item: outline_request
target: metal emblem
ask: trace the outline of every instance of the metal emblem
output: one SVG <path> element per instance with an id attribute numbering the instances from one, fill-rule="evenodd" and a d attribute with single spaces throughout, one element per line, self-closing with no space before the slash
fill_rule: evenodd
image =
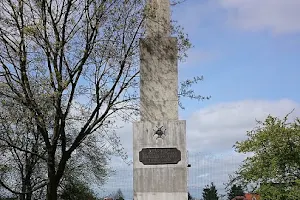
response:
<path id="1" fill-rule="evenodd" d="M 166 136 L 165 131 L 166 133 L 166 129 L 163 130 L 163 128 L 162 130 L 163 126 L 159 127 L 158 126 L 156 132 L 154 129 L 155 133 L 153 134 L 154 135 L 152 136 L 157 135 L 157 138 L 155 139 L 162 138 L 163 139 L 162 135 L 163 137 L 163 135 Z"/>

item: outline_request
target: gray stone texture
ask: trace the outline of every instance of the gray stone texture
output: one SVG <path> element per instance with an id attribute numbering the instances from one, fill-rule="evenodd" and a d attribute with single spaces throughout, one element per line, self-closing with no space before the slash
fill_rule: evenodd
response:
<path id="1" fill-rule="evenodd" d="M 158 35 L 163 37 L 165 36 L 169 36 L 170 34 L 170 6 L 170 0 L 148 0 L 147 10 L 146 27 L 146 34 L 148 38 L 152 37 L 159 36 Z"/>
<path id="2" fill-rule="evenodd" d="M 177 44 L 177 39 L 170 36 L 170 0 L 149 0 L 148 5 L 146 10 L 148 15 L 146 21 L 146 38 L 140 40 L 140 109 L 141 121 L 134 123 L 133 132 L 133 156 L 134 200 L 187 200 L 188 196 L 187 189 L 187 164 L 186 141 L 186 123 L 182 120 L 178 120 L 178 70 L 177 59 L 178 55 Z M 181 153 L 181 160 L 176 164 L 145 165 L 139 161 L 139 152 L 144 148 L 177 148 Z M 160 138 L 153 134 L 161 125 L 167 132 Z"/>
<path id="3" fill-rule="evenodd" d="M 178 119 L 178 77 L 177 54 L 177 38 L 167 37 L 169 38 L 151 38 L 141 39 L 140 46 L 140 77 L 141 75 L 140 88 L 141 103 L 140 105 L 141 121 L 173 120 Z"/>
<path id="4" fill-rule="evenodd" d="M 147 200 L 187 200 L 188 198 L 188 194 L 185 192 L 176 192 L 168 193 L 164 192 L 160 193 L 141 193 L 137 192 L 136 194 L 135 192 L 134 200 L 138 199 Z"/>
<path id="5" fill-rule="evenodd" d="M 170 120 L 168 121 L 156 121 L 138 122 L 134 123 L 133 132 L 133 158 L 134 162 L 133 164 L 134 172 L 133 176 L 134 180 L 134 200 L 152 200 L 154 196 L 168 196 L 174 200 L 187 200 L 187 165 L 186 142 L 186 124 L 184 120 Z M 181 151 L 181 160 L 178 164 L 156 165 L 145 165 L 139 161 L 139 152 L 144 148 L 166 148 L 164 147 L 175 148 Z M 153 134 L 157 128 L 162 126 L 166 129 L 166 135 L 162 139 Z M 182 195 L 171 195 L 179 192 Z M 162 197 L 161 197 L 160 200 L 168 200 Z"/>

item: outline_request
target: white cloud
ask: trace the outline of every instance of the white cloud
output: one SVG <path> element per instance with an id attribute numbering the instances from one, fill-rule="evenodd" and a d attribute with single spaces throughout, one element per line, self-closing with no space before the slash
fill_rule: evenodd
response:
<path id="1" fill-rule="evenodd" d="M 291 115 L 292 118 L 300 114 L 300 104 L 296 102 L 286 99 L 281 100 L 274 101 L 258 100 L 248 100 L 235 102 L 223 103 L 207 107 L 193 113 L 186 119 L 187 123 L 187 146 L 190 153 L 200 152 L 209 154 L 218 153 L 224 153 L 224 151 L 230 151 L 235 142 L 246 138 L 246 131 L 253 129 L 255 125 L 255 120 L 263 120 L 270 114 L 275 116 L 282 117 L 294 109 L 296 110 Z M 119 122 L 117 126 L 122 127 L 117 131 L 125 150 L 131 158 L 132 152 L 132 123 Z"/>
<path id="2" fill-rule="evenodd" d="M 187 143 L 188 149 L 192 152 L 203 152 L 218 153 L 230 150 L 236 141 L 243 140 L 246 135 L 246 131 L 249 131 L 253 129 L 255 125 L 255 120 L 262 120 L 270 114 L 275 116 L 282 117 L 288 113 L 295 109 L 291 116 L 292 117 L 300 113 L 300 106 L 298 103 L 284 99 L 277 101 L 250 100 L 228 103 L 224 103 L 208 107 L 192 114 L 190 118 L 187 119 Z"/>
<path id="3" fill-rule="evenodd" d="M 298 21 L 300 17 L 300 0 L 207 0 L 205 1 L 188 1 L 177 7 L 174 7 L 174 14 L 173 18 L 180 22 L 189 34 L 197 36 L 202 30 L 206 31 L 207 27 L 213 27 L 216 25 L 219 27 L 225 24 L 237 28 L 248 31 L 269 31 L 275 34 L 291 34 L 300 32 L 300 25 Z M 218 30 L 217 27 L 214 29 Z"/>
<path id="4" fill-rule="evenodd" d="M 300 0 L 218 0 L 219 4 L 222 7 L 226 9 L 228 16 L 228 22 L 243 29 L 253 31 L 269 30 L 275 34 L 279 34 L 296 33 L 300 32 L 300 26 L 299 22 L 300 14 Z"/>

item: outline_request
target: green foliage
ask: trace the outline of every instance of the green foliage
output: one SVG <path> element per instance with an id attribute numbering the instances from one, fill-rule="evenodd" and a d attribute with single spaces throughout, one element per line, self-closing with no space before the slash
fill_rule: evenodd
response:
<path id="1" fill-rule="evenodd" d="M 268 184 L 263 184 L 258 188 L 257 192 L 261 194 L 263 200 L 264 199 L 268 199 L 287 200 L 298 200 L 300 197 L 300 184 L 291 186 L 293 187 L 287 186 L 290 184 L 275 184 L 270 183 Z"/>
<path id="2" fill-rule="evenodd" d="M 118 200 L 124 200 L 124 196 L 121 190 L 122 189 L 118 189 L 116 193 L 117 194 L 115 194 L 113 199 Z"/>
<path id="3" fill-rule="evenodd" d="M 228 198 L 228 200 L 232 200 L 234 197 L 239 196 L 244 196 L 244 192 L 242 187 L 243 186 L 239 185 L 234 184 L 230 189 L 227 194 Z"/>
<path id="4" fill-rule="evenodd" d="M 188 200 L 193 200 L 193 198 L 189 192 L 188 193 Z"/>
<path id="5" fill-rule="evenodd" d="M 205 200 L 217 200 L 219 199 L 216 187 L 215 186 L 212 182 L 210 186 L 208 184 L 203 190 L 203 194 L 202 192 L 203 198 Z"/>
<path id="6" fill-rule="evenodd" d="M 73 180 L 68 180 L 64 187 L 62 192 L 61 195 L 61 199 L 64 200 L 84 200 L 82 199 L 89 200 L 97 200 L 96 196 L 86 183 L 83 182 L 77 179 L 71 179 Z"/>
<path id="7" fill-rule="evenodd" d="M 263 199 L 299 199 L 299 195 L 300 164 L 300 121 L 297 117 L 293 122 L 289 122 L 288 118 L 289 114 L 282 119 L 275 117 L 269 116 L 263 121 L 257 121 L 257 126 L 251 131 L 247 132 L 248 139 L 236 143 L 235 150 L 240 153 L 253 153 L 254 155 L 245 160 L 240 168 L 232 179 L 231 183 L 240 183 L 245 186 L 250 184 L 254 185 L 254 190 L 259 193 Z"/>

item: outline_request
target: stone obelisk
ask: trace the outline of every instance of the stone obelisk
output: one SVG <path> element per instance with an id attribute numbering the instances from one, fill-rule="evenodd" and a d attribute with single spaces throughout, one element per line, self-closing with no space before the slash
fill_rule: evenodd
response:
<path id="1" fill-rule="evenodd" d="M 178 120 L 178 88 L 177 39 L 170 36 L 170 4 L 169 0 L 154 0 L 149 1 L 146 9 L 148 16 L 146 23 L 146 38 L 140 40 L 140 111 L 141 121 L 134 123 L 133 130 L 133 169 L 134 196 L 134 200 L 187 200 L 187 166 L 186 143 L 186 124 L 184 120 Z"/>

